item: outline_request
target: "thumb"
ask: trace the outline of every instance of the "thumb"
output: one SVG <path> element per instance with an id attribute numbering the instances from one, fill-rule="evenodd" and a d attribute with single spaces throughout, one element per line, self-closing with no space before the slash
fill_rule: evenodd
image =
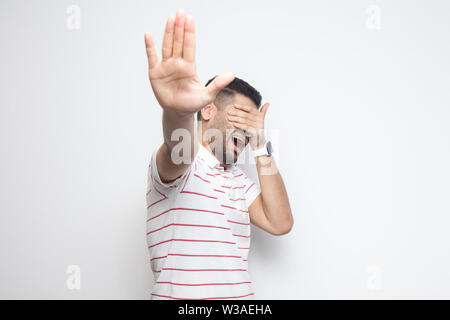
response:
<path id="1" fill-rule="evenodd" d="M 214 79 L 206 88 L 211 100 L 214 100 L 218 92 L 225 87 L 234 80 L 235 76 L 232 72 L 225 72 L 214 78 Z"/>
<path id="2" fill-rule="evenodd" d="M 270 105 L 269 103 L 266 103 L 261 107 L 260 112 L 262 112 L 264 116 L 265 116 Z"/>

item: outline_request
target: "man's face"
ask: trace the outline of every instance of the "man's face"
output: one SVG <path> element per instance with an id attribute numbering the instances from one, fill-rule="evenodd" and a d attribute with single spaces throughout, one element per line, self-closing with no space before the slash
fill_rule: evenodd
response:
<path id="1" fill-rule="evenodd" d="M 223 141 L 223 149 L 222 154 L 217 150 L 215 153 L 221 163 L 226 164 L 231 164 L 236 162 L 240 153 L 242 152 L 249 141 L 248 135 L 242 130 L 235 127 L 227 118 L 227 112 L 234 108 L 234 104 L 250 106 L 257 109 L 257 107 L 253 101 L 244 95 L 236 93 L 233 100 L 221 108 L 217 108 L 217 112 L 211 120 L 210 128 L 217 129 L 222 133 Z"/>

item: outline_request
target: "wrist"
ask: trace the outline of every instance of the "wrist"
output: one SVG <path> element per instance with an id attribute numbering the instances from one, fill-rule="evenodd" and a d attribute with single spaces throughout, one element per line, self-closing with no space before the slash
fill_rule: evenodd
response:
<path id="1" fill-rule="evenodd" d="M 258 137 L 253 139 L 253 142 L 251 139 L 250 143 L 252 150 L 258 150 L 265 147 L 266 141 L 265 137 L 261 136 L 263 137 Z"/>
<path id="2" fill-rule="evenodd" d="M 253 157 L 257 158 L 259 157 L 266 156 L 270 157 L 273 152 L 272 146 L 270 141 L 267 141 L 261 148 L 252 150 L 252 153 Z"/>
<path id="3" fill-rule="evenodd" d="M 163 113 L 167 116 L 172 117 L 170 118 L 185 119 L 189 119 L 194 116 L 194 114 L 197 112 L 188 112 L 172 108 L 167 108 L 163 107 Z"/>

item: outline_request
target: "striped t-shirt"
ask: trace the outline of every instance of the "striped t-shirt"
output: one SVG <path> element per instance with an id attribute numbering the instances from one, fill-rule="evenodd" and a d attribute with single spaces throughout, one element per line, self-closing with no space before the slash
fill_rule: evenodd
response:
<path id="1" fill-rule="evenodd" d="M 147 241 L 150 257 L 150 262 L 155 280 L 151 295 L 152 299 L 255 299 L 248 271 L 248 257 L 250 246 L 250 222 L 248 208 L 260 192 L 259 187 L 247 177 L 239 167 L 235 165 L 228 169 L 220 166 L 218 159 L 199 143 L 199 150 L 193 162 L 181 177 L 169 184 L 162 183 L 156 165 L 156 150 L 152 156 L 148 176 L 147 207 Z"/>

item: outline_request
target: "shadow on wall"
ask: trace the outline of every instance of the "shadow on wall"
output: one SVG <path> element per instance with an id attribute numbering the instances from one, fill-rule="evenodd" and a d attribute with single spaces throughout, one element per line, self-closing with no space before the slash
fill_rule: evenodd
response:
<path id="1" fill-rule="evenodd" d="M 251 224 L 251 244 L 250 255 L 254 261 L 263 261 L 264 263 L 268 263 L 278 255 L 281 253 L 279 241 L 280 237 L 272 235 L 261 229 Z M 246 163 L 239 165 L 240 167 L 250 179 L 259 185 L 259 181 L 255 165 Z M 248 153 L 248 150 L 244 151 Z"/>

